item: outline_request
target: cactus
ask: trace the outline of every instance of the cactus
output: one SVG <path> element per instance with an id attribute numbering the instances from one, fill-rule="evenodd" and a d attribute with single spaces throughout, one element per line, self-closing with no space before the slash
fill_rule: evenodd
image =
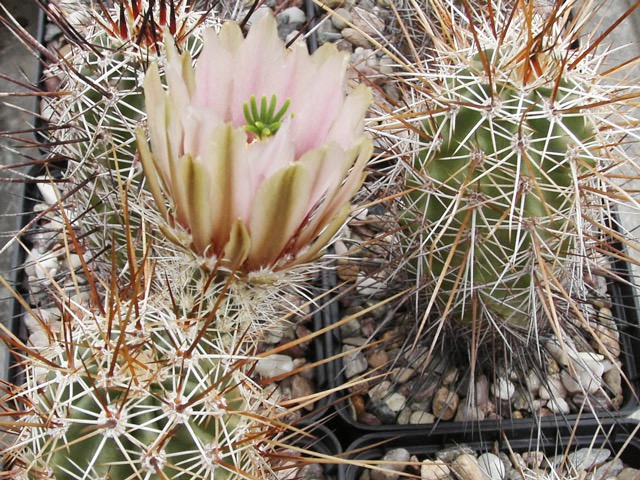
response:
<path id="1" fill-rule="evenodd" d="M 189 319 L 171 314 L 164 309 L 165 299 L 144 298 L 110 305 L 105 314 L 83 310 L 65 320 L 49 346 L 39 348 L 26 363 L 27 383 L 12 394 L 12 401 L 27 406 L 20 415 L 23 428 L 18 439 L 5 455 L 11 460 L 14 474 L 21 473 L 28 478 L 131 478 L 265 478 L 269 470 L 268 453 L 269 437 L 275 437 L 278 423 L 273 403 L 247 375 L 251 362 L 220 348 L 217 337 L 230 335 L 218 330 L 203 319 Z M 203 341 L 199 335 L 202 328 L 209 328 Z"/>
<path id="2" fill-rule="evenodd" d="M 616 202 L 634 202 L 626 191 L 615 199 L 613 179 L 621 166 L 632 164 L 622 147 L 624 136 L 636 136 L 633 120 L 625 117 L 624 104 L 637 95 L 635 88 L 622 85 L 608 86 L 596 70 L 601 58 L 590 54 L 590 45 L 576 48 L 573 35 L 588 21 L 585 9 L 576 20 L 568 20 L 568 9 L 558 7 L 548 16 L 524 2 L 517 2 L 511 11 L 500 2 L 491 3 L 490 18 L 466 3 L 467 11 L 446 1 L 432 1 L 432 8 L 442 17 L 442 31 L 453 26 L 451 39 L 444 33 L 434 33 L 434 57 L 428 61 L 429 70 L 419 73 L 416 104 L 428 105 L 418 114 L 420 145 L 404 177 L 408 193 L 403 198 L 406 245 L 415 249 L 413 264 L 425 285 L 430 282 L 437 294 L 428 305 L 437 302 L 441 312 L 480 332 L 492 327 L 526 335 L 559 315 L 577 315 L 574 299 L 587 295 L 582 279 L 589 256 L 601 247 L 611 205 Z"/>

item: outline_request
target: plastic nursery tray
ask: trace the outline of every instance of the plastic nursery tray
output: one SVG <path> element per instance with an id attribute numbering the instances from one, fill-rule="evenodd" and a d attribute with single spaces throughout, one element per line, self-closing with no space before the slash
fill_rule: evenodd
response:
<path id="1" fill-rule="evenodd" d="M 635 285 L 628 263 L 614 256 L 611 260 L 611 268 L 616 278 L 608 281 L 608 293 L 611 298 L 611 310 L 620 334 L 620 358 L 628 383 L 623 380 L 623 403 L 620 409 L 599 411 L 597 417 L 615 420 L 623 419 L 640 407 L 640 379 L 638 375 L 640 371 L 640 320 Z M 349 392 L 338 390 L 334 395 L 333 403 L 337 411 L 339 421 L 342 425 L 340 439 L 352 441 L 368 433 L 394 433 L 398 435 L 411 434 L 447 435 L 475 431 L 482 433 L 502 430 L 510 432 L 526 426 L 529 430 L 537 425 L 557 428 L 564 425 L 573 425 L 578 421 L 592 420 L 596 417 L 591 413 L 586 413 L 587 408 L 580 414 L 554 415 L 521 419 L 509 419 L 485 420 L 472 422 L 438 421 L 432 424 L 406 425 L 389 424 L 377 425 L 368 425 L 358 421 L 350 414 L 351 406 L 346 397 Z M 339 388 L 344 384 L 343 363 L 341 357 L 329 363 L 329 378 L 332 383 L 330 387 Z M 329 356 L 338 353 L 341 344 L 340 329 L 334 327 L 326 338 L 327 343 L 325 349 Z M 325 309 L 325 320 L 327 325 L 332 325 L 340 319 L 340 306 L 338 301 L 333 301 Z M 324 280 L 326 290 L 337 286 L 337 274 L 335 270 L 326 272 Z M 612 241 L 613 250 L 622 251 L 622 246 Z M 612 227 L 618 229 L 617 225 L 613 222 Z"/>
<path id="2" fill-rule="evenodd" d="M 320 423 L 311 423 L 305 422 L 299 426 L 305 433 L 301 435 L 299 440 L 293 439 L 293 441 L 288 440 L 287 444 L 293 443 L 300 447 L 325 457 L 332 456 L 337 456 L 342 454 L 342 447 L 340 442 L 331 429 Z M 336 480 L 340 479 L 338 465 L 333 463 L 323 461 L 323 469 L 326 480 Z M 312 459 L 312 454 L 306 457 Z"/>
<path id="3" fill-rule="evenodd" d="M 432 458 L 438 451 L 464 444 L 479 454 L 488 452 L 521 453 L 528 451 L 541 451 L 548 457 L 572 452 L 584 448 L 589 448 L 595 452 L 601 449 L 611 450 L 611 460 L 619 453 L 619 457 L 626 466 L 640 469 L 640 437 L 631 435 L 636 432 L 636 422 L 601 423 L 588 421 L 589 425 L 582 426 L 574 431 L 564 428 L 534 430 L 524 429 L 508 434 L 498 430 L 482 435 L 472 433 L 450 436 L 444 435 L 430 436 L 425 433 L 396 436 L 386 433 L 365 435 L 351 444 L 345 451 L 346 458 L 361 462 L 380 460 L 390 449 L 404 448 L 421 461 L 427 458 Z M 361 466 L 344 463 L 339 466 L 339 480 L 358 480 L 365 469 Z"/>

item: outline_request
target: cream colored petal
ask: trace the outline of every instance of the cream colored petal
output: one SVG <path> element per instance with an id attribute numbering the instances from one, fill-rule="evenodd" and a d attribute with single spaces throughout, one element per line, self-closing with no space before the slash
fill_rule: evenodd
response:
<path id="1" fill-rule="evenodd" d="M 173 209 L 175 218 L 178 224 L 182 226 L 185 229 L 190 230 L 190 221 L 187 208 L 187 199 L 189 186 L 185 182 L 183 178 L 184 162 L 188 161 L 189 155 L 181 156 L 174 165 L 174 171 L 172 178 L 173 187 L 171 193 L 171 197 L 173 201 Z"/>
<path id="2" fill-rule="evenodd" d="M 343 149 L 335 143 L 331 143 L 319 148 L 315 149 L 305 153 L 298 161 L 306 165 L 309 170 L 309 174 L 312 179 L 312 183 L 310 191 L 310 205 L 315 206 L 327 192 L 331 193 L 338 189 L 353 164 L 353 158 L 349 157 Z"/>
<path id="3" fill-rule="evenodd" d="M 367 136 L 362 136 L 357 144 L 352 148 L 347 151 L 345 157 L 347 161 L 342 163 L 342 167 L 349 165 L 353 166 L 343 173 L 345 179 L 336 189 L 327 192 L 325 201 L 321 203 L 308 223 L 298 237 L 296 244 L 296 249 L 301 250 L 308 244 L 331 222 L 333 217 L 348 203 L 361 185 L 365 177 L 364 170 L 371 156 L 373 149 L 372 141 Z"/>
<path id="4" fill-rule="evenodd" d="M 301 251 L 296 257 L 290 266 L 311 262 L 322 256 L 322 251 L 331 241 L 336 234 L 345 223 L 348 217 L 351 212 L 351 208 L 349 204 L 345 204 L 330 220 L 329 224 L 325 228 L 321 230 L 320 234 L 307 246 L 301 245 Z"/>
<path id="5" fill-rule="evenodd" d="M 280 171 L 266 181 L 256 197 L 251 219 L 250 228 L 252 243 L 251 253 L 247 261 L 248 268 L 252 270 L 275 264 L 303 221 L 308 207 L 308 196 L 310 181 L 307 169 L 303 164 L 295 163 Z"/>
<path id="6" fill-rule="evenodd" d="M 141 127 L 137 127 L 135 133 L 141 161 L 149 189 L 153 196 L 156 203 L 156 206 L 164 218 L 168 221 L 168 214 L 165 203 L 165 199 L 163 195 L 159 180 L 159 173 L 156 164 L 156 160 L 155 158 L 149 149 L 146 137 Z"/>
<path id="7" fill-rule="evenodd" d="M 244 131 L 233 128 L 231 124 L 227 123 L 215 129 L 212 135 L 207 141 L 207 149 L 209 153 L 206 157 L 201 159 L 208 171 L 211 179 L 210 188 L 210 199 L 212 206 L 212 218 L 215 228 L 213 235 L 215 239 L 215 244 L 220 250 L 227 241 L 233 223 L 239 218 L 248 224 L 249 213 L 243 214 L 250 211 L 250 200 L 253 196 L 249 179 L 251 166 L 247 160 L 246 137 Z M 215 254 L 221 254 L 218 249 Z"/>
<path id="8" fill-rule="evenodd" d="M 194 246 L 197 253 L 204 254 L 212 239 L 212 233 L 215 227 L 212 216 L 212 206 L 210 202 L 210 181 L 209 174 L 203 166 L 189 155 L 185 155 L 181 160 L 177 180 L 180 184 L 180 190 L 186 216 L 188 220 L 189 228 Z"/>
<path id="9" fill-rule="evenodd" d="M 228 242 L 224 248 L 224 258 L 228 263 L 229 268 L 236 270 L 242 270 L 242 266 L 249 254 L 251 246 L 251 238 L 243 222 L 239 219 L 237 219 L 232 226 Z"/>
<path id="10" fill-rule="evenodd" d="M 175 93 L 185 99 L 189 99 L 193 94 L 195 86 L 195 78 L 192 65 L 193 61 L 187 49 L 179 53 L 172 38 L 169 34 L 165 39 L 165 45 L 167 58 L 165 70 L 167 81 L 170 91 L 176 91 Z"/>
<path id="11" fill-rule="evenodd" d="M 159 170 L 158 174 L 163 178 L 163 182 L 167 178 L 170 172 L 169 164 L 171 153 L 169 150 L 169 144 L 167 136 L 167 115 L 166 94 L 162 85 L 157 64 L 152 63 L 146 73 L 143 84 L 147 117 L 147 123 L 151 145 L 154 155 L 158 162 Z"/>

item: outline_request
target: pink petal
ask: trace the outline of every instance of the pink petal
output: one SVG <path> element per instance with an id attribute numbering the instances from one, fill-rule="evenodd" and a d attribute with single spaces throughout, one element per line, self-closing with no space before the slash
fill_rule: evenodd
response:
<path id="1" fill-rule="evenodd" d="M 278 91 L 270 91 L 274 84 L 271 79 L 275 77 L 281 78 L 285 66 L 287 52 L 277 33 L 277 26 L 275 18 L 270 15 L 265 15 L 252 25 L 246 38 L 239 49 L 233 65 L 240 67 L 233 70 L 234 80 L 233 91 L 230 99 L 233 110 L 233 120 L 234 126 L 238 127 L 245 124 L 242 106 L 253 95 L 259 100 L 263 96 L 270 98 L 272 94 L 278 95 Z"/>
<path id="2" fill-rule="evenodd" d="M 311 58 L 301 59 L 297 77 L 291 93 L 292 110 L 295 114 L 292 129 L 292 133 L 296 147 L 296 156 L 301 156 L 304 152 L 318 147 L 325 142 L 328 132 L 336 117 L 341 110 L 344 102 L 344 75 L 347 58 L 342 52 L 338 52 L 333 45 L 325 44 Z"/>
<path id="3" fill-rule="evenodd" d="M 196 88 L 193 100 L 194 104 L 203 107 L 209 108 L 225 121 L 232 120 L 230 98 L 236 73 L 230 66 L 235 64 L 237 52 L 243 40 L 242 33 L 236 23 L 226 23 L 218 35 L 212 28 L 204 32 L 204 47 L 199 57 L 195 72 L 195 78 Z"/>
<path id="4" fill-rule="evenodd" d="M 277 171 L 288 166 L 295 161 L 294 151 L 290 133 L 290 120 L 286 120 L 275 135 L 262 141 L 257 141 L 247 145 L 249 160 L 252 166 L 251 175 L 251 190 L 255 192 L 267 178 L 271 176 Z"/>
<path id="5" fill-rule="evenodd" d="M 327 141 L 336 141 L 342 148 L 346 149 L 350 147 L 354 139 L 354 133 L 364 131 L 364 116 L 372 101 L 372 97 L 371 90 L 363 85 L 358 85 L 347 97 L 340 111 L 337 115 L 332 125 L 327 137 Z"/>

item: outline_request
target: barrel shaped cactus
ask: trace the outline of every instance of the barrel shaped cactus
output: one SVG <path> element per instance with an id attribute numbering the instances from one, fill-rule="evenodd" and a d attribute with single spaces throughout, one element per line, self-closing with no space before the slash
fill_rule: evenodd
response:
<path id="1" fill-rule="evenodd" d="M 27 406 L 20 414 L 22 429 L 19 438 L 6 453 L 15 475 L 21 474 L 29 478 L 205 478 L 219 480 L 241 478 L 266 478 L 269 467 L 269 438 L 275 435 L 273 408 L 260 388 L 246 376 L 247 358 L 237 358 L 222 349 L 216 341 L 197 339 L 203 321 L 174 318 L 158 305 L 125 302 L 110 311 L 116 316 L 88 315 L 68 321 L 69 331 L 58 332 L 66 341 L 54 340 L 26 364 L 27 383 L 13 394 L 13 402 Z M 217 337 L 212 327 L 210 337 Z"/>
<path id="2" fill-rule="evenodd" d="M 482 335 L 492 328 L 495 339 L 510 333 L 526 338 L 544 325 L 555 324 L 562 313 L 580 316 L 577 299 L 586 298 L 584 275 L 595 252 L 603 249 L 603 238 L 611 233 L 606 227 L 611 204 L 633 202 L 629 194 L 614 185 L 622 165 L 632 165 L 622 147 L 625 139 L 635 131 L 634 121 L 626 116 L 625 103 L 636 96 L 636 89 L 603 77 L 598 70 L 603 58 L 594 54 L 589 39 L 577 44 L 574 34 L 584 29 L 590 13 L 582 9 L 573 21 L 567 6 L 544 10 L 535 8 L 536 2 L 516 2 L 508 8 L 504 2 L 493 2 L 486 12 L 470 5 L 458 8 L 454 2 L 434 0 L 430 3 L 442 22 L 440 31 L 433 30 L 433 57 L 424 62 L 428 67 L 416 75 L 412 113 L 420 140 L 404 175 L 406 192 L 402 202 L 405 242 L 420 282 L 433 293 L 426 309 L 439 308 L 439 312 Z"/>
<path id="3" fill-rule="evenodd" d="M 190 8 L 182 1 L 176 7 L 174 2 L 136 0 L 129 3 L 121 2 L 119 7 L 108 9 L 105 4 L 81 17 L 82 23 L 75 23 L 72 10 L 84 10 L 80 5 L 53 5 L 48 8 L 50 14 L 70 32 L 78 32 L 74 35 L 67 34 L 64 47 L 59 52 L 59 60 L 50 64 L 45 75 L 59 80 L 61 94 L 53 96 L 44 118 L 50 123 L 51 139 L 67 145 L 72 144 L 76 147 L 69 150 L 69 156 L 77 161 L 84 159 L 111 165 L 117 157 L 119 169 L 131 164 L 136 150 L 133 132 L 136 126 L 145 116 L 141 82 L 150 60 L 163 59 L 162 47 L 165 34 L 171 36 L 181 46 L 197 51 L 199 34 L 205 24 L 214 24 L 218 18 Z"/>
<path id="4" fill-rule="evenodd" d="M 596 175 L 599 151 L 594 120 L 580 112 L 582 97 L 576 94 L 574 85 L 564 82 L 555 89 L 547 84 L 523 89 L 508 81 L 502 83 L 497 77 L 493 86 L 479 81 L 485 71 L 479 60 L 472 68 L 456 70 L 443 86 L 443 97 L 437 97 L 447 111 L 424 120 L 424 138 L 431 144 L 416 156 L 414 167 L 419 177 L 409 179 L 411 209 L 406 218 L 412 226 L 426 224 L 433 229 L 433 241 L 424 257 L 425 268 L 437 278 L 444 274 L 441 292 L 448 303 L 447 292 L 461 293 L 451 306 L 467 320 L 473 319 L 472 311 L 481 304 L 479 315 L 489 314 L 525 327 L 532 318 L 531 294 L 540 286 L 543 264 L 553 275 L 567 267 L 563 260 L 576 253 L 574 244 L 576 207 L 583 201 L 576 194 L 576 185 Z M 493 63 L 492 52 L 485 51 L 481 54 Z M 425 178 L 433 190 L 423 190 Z"/>

